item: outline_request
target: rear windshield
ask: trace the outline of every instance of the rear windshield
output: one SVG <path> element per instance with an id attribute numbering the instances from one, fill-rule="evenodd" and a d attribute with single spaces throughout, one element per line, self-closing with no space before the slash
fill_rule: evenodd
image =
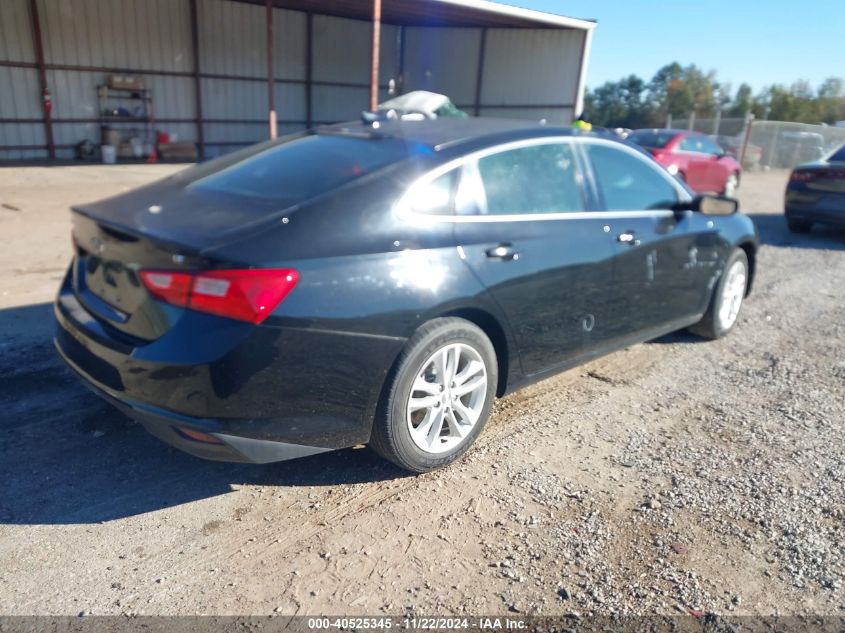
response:
<path id="1" fill-rule="evenodd" d="M 188 188 L 196 191 L 218 193 L 264 201 L 295 204 L 336 188 L 407 157 L 413 151 L 406 142 L 395 139 L 366 138 L 338 135 L 317 134 L 295 138 L 284 142 L 273 142 L 257 145 L 198 167 L 195 172 L 184 174 L 190 181 Z"/>
<path id="2" fill-rule="evenodd" d="M 831 162 L 845 162 L 845 145 L 837 150 L 827 159 Z"/>
<path id="3" fill-rule="evenodd" d="M 642 147 L 651 148 L 663 148 L 675 137 L 677 133 L 673 131 L 639 131 L 631 133 L 626 139 Z"/>

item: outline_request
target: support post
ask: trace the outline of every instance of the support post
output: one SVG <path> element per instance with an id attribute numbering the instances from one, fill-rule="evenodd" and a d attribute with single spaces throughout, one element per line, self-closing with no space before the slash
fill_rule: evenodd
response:
<path id="1" fill-rule="evenodd" d="M 56 156 L 51 113 L 52 101 L 50 101 L 50 106 L 47 107 L 48 88 L 43 47 L 43 41 L 37 4 L 37 0 L 30 0 L 30 9 L 34 47 L 42 102 L 43 121 L 48 152 L 48 159 L 55 160 Z"/>
<path id="2" fill-rule="evenodd" d="M 269 139 L 277 139 L 277 120 L 275 106 L 275 84 L 273 60 L 274 54 L 273 39 L 274 41 L 273 24 L 273 4 L 272 0 L 266 0 L 266 38 L 267 60 L 267 75 L 268 107 Z"/>
<path id="3" fill-rule="evenodd" d="M 742 147 L 738 158 L 740 166 L 744 168 L 744 162 L 754 120 L 754 115 L 750 112 L 747 113 L 743 132 Z"/>
<path id="4" fill-rule="evenodd" d="M 306 127 L 310 129 L 313 125 L 313 107 L 312 102 L 313 96 L 313 14 L 309 12 L 306 16 L 305 59 L 306 60 L 305 69 L 305 75 Z"/>
<path id="5" fill-rule="evenodd" d="M 204 129 L 200 69 L 199 33 L 198 26 L 197 0 L 189 0 L 191 27 L 191 34 L 193 65 L 194 93 L 198 155 L 200 161 L 204 160 L 205 154 Z"/>
<path id="6" fill-rule="evenodd" d="M 400 25 L 397 32 L 398 44 L 398 74 L 396 78 L 396 94 L 400 95 L 405 93 L 405 67 L 406 45 L 406 26 Z"/>
<path id="7" fill-rule="evenodd" d="M 381 0 L 373 0 L 373 16 L 371 64 L 370 95 L 370 111 L 376 111 L 378 104 L 379 74 L 380 47 L 381 25 Z"/>
<path id="8" fill-rule="evenodd" d="M 480 116 L 481 108 L 481 100 L 483 84 L 483 79 L 486 53 L 487 27 L 481 29 L 481 35 L 479 47 L 479 54 L 478 63 L 476 71 L 476 87 L 474 107 L 474 116 Z"/>

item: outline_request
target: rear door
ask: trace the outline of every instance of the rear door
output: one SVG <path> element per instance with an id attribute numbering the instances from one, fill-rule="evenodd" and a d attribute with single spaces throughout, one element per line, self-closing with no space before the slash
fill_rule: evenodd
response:
<path id="1" fill-rule="evenodd" d="M 717 269 L 720 247 L 714 223 L 699 213 L 671 211 L 671 207 L 682 198 L 689 198 L 689 194 L 667 174 L 646 157 L 622 144 L 594 139 L 583 139 L 582 145 L 595 194 L 606 214 L 605 225 L 609 227 L 614 246 L 613 283 L 607 292 L 611 302 L 608 335 L 610 340 L 619 341 L 653 330 L 684 324 L 704 310 L 709 294 L 709 281 Z"/>
<path id="2" fill-rule="evenodd" d="M 589 213 L 583 189 L 582 176 L 570 138 L 536 140 L 504 146 L 475 155 L 464 167 L 459 190 L 459 210 L 465 214 L 456 217 L 455 231 L 460 254 L 488 290 L 506 315 L 518 344 L 523 370 L 528 376 L 558 366 L 588 351 L 603 338 L 608 318 L 606 292 L 612 273 L 613 246 L 599 213 Z"/>

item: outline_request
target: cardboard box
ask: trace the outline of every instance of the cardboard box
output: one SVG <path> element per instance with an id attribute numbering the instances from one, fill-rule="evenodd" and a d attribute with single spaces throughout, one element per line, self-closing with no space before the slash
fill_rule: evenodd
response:
<path id="1" fill-rule="evenodd" d="M 196 162 L 198 157 L 197 149 L 195 143 L 183 142 L 176 143 L 158 144 L 158 153 L 160 158 L 166 160 L 175 160 Z"/>
<path id="2" fill-rule="evenodd" d="M 107 84 L 111 89 L 132 90 L 144 90 L 144 82 L 143 77 L 130 75 L 109 75 L 107 79 Z"/>

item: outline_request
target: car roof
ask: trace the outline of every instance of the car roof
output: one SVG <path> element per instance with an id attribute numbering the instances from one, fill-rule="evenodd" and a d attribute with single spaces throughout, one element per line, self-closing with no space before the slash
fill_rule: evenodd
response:
<path id="1" fill-rule="evenodd" d="M 678 135 L 703 134 L 699 132 L 695 131 L 679 129 L 667 128 L 641 128 L 632 130 L 632 135 L 639 132 L 658 133 L 670 133 L 674 135 Z"/>
<path id="2" fill-rule="evenodd" d="M 436 149 L 468 143 L 482 142 L 488 139 L 498 141 L 505 137 L 516 139 L 543 136 L 566 136 L 575 134 L 571 128 L 557 125 L 547 125 L 537 122 L 523 120 L 480 117 L 461 118 L 453 117 L 445 117 L 431 120 L 396 120 L 378 121 L 377 127 L 372 123 L 363 121 L 339 123 L 317 128 L 314 132 L 318 134 L 336 134 L 377 138 L 392 138 Z"/>

